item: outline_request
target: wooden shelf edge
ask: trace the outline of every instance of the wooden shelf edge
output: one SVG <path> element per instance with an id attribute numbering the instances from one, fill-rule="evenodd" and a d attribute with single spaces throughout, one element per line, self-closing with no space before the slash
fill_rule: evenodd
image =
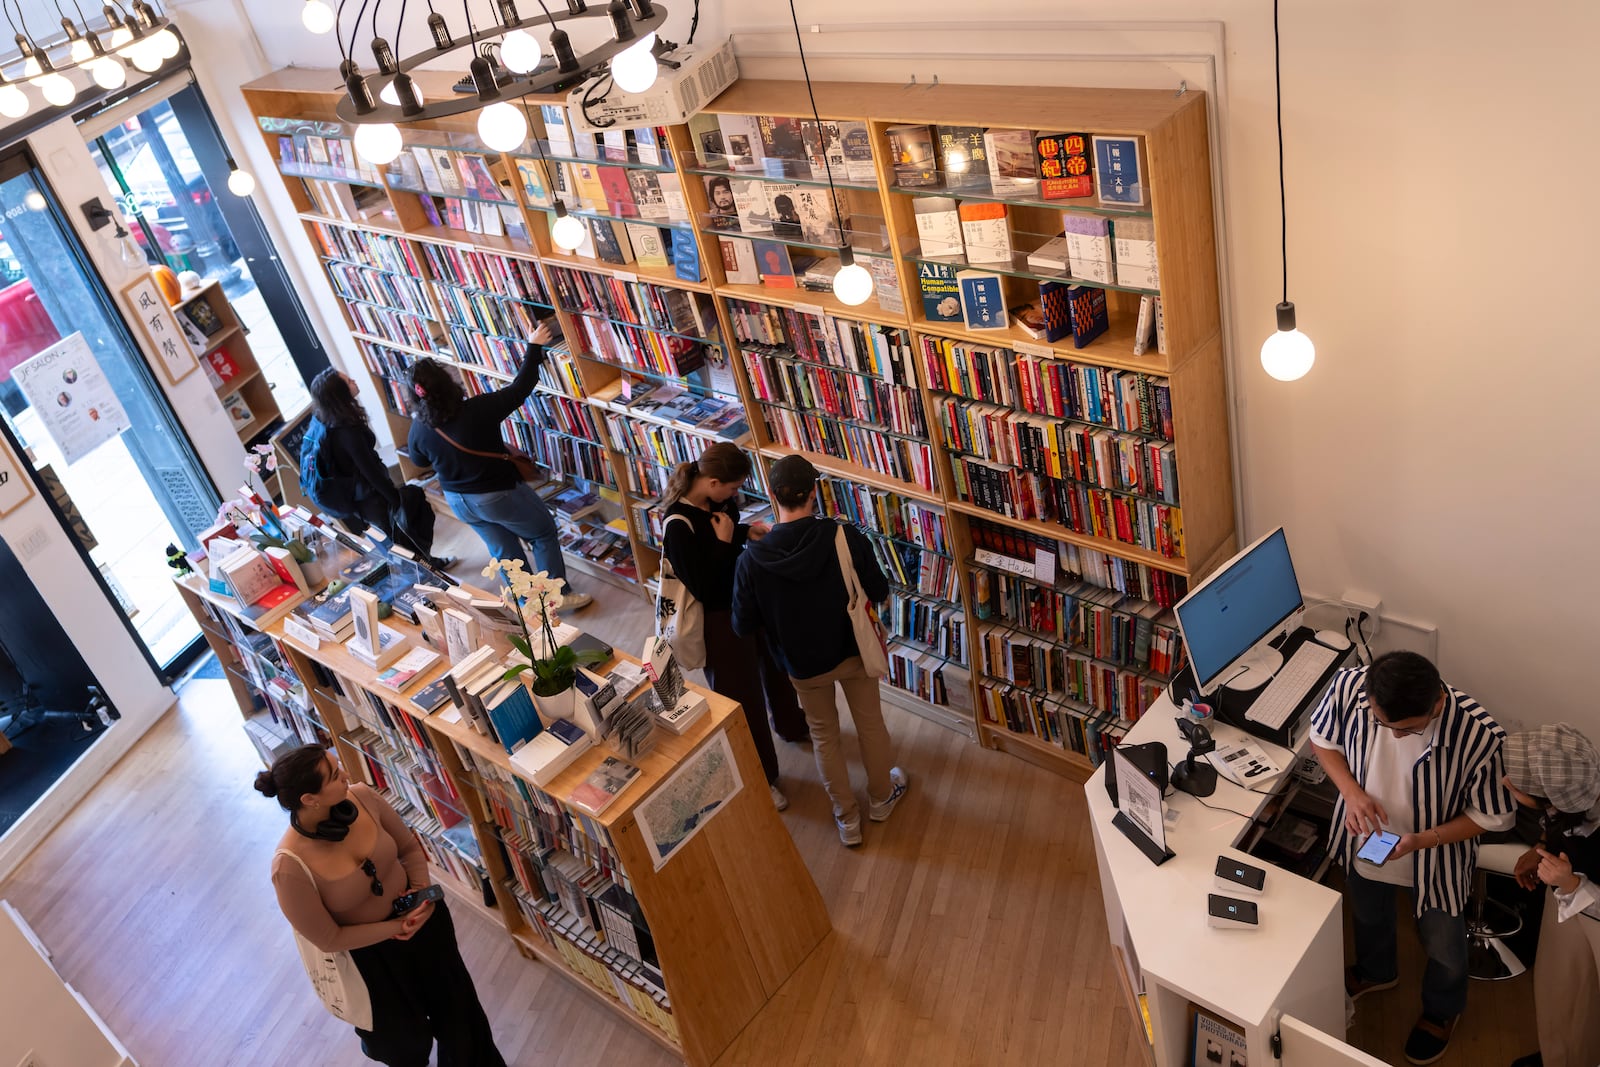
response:
<path id="1" fill-rule="evenodd" d="M 772 459 L 779 459 L 789 455 L 800 455 L 812 463 L 820 473 L 838 477 L 863 484 L 873 488 L 894 493 L 933 506 L 943 508 L 947 503 L 939 493 L 860 466 L 844 459 L 776 443 L 760 446 L 760 452 Z"/>
<path id="2" fill-rule="evenodd" d="M 986 745 L 1029 762 L 1075 781 L 1087 781 L 1096 769 L 1085 756 L 1030 735 L 1016 733 L 992 724 L 980 723 L 980 732 Z"/>
<path id="3" fill-rule="evenodd" d="M 930 704 L 908 691 L 895 687 L 885 681 L 880 686 L 881 701 L 928 720 L 962 735 L 975 742 L 979 740 L 974 720 L 949 707 Z"/>
<path id="4" fill-rule="evenodd" d="M 582 975 L 571 970 L 563 959 L 535 936 L 513 931 L 512 936 L 515 942 L 538 960 L 550 966 L 565 979 L 576 986 L 675 1056 L 683 1057 L 683 1049 L 668 1035 L 643 1018 L 619 1000 L 598 988 Z"/>
<path id="5" fill-rule="evenodd" d="M 993 521 L 1081 547 L 1102 552 L 1161 570 L 1187 577 L 1191 574 L 1190 562 L 1185 558 L 1169 558 L 1139 547 L 1077 533 L 1055 523 L 1009 517 L 964 501 L 951 499 L 946 506 L 951 510 L 971 517 Z"/>

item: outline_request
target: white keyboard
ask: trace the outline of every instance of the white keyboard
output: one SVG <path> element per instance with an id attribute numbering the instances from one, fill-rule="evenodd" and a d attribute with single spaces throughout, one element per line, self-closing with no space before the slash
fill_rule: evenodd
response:
<path id="1" fill-rule="evenodd" d="M 1340 654 L 1334 650 L 1307 640 L 1276 674 L 1248 709 L 1246 719 L 1273 729 L 1280 729 L 1302 702 L 1311 688 Z"/>

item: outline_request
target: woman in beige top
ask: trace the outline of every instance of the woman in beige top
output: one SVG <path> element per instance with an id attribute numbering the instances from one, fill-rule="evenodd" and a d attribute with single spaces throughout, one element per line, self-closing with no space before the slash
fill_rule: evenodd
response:
<path id="1" fill-rule="evenodd" d="M 418 839 L 383 798 L 365 785 L 352 785 L 334 757 L 318 745 L 306 745 L 282 755 L 254 781 L 258 792 L 277 799 L 291 818 L 280 844 L 271 868 L 281 910 L 297 932 L 324 952 L 349 951 L 368 988 L 373 1012 L 372 1030 L 356 1029 L 366 1056 L 390 1067 L 427 1067 L 433 1042 L 438 1041 L 438 1067 L 506 1067 L 457 946 L 452 919 L 443 901 L 424 903 L 399 918 L 393 915 L 394 898 L 429 885 L 427 859 Z"/>

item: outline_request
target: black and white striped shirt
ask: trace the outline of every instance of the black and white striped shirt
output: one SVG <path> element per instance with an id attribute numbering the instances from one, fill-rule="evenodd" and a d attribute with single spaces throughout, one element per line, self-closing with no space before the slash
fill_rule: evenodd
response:
<path id="1" fill-rule="evenodd" d="M 1471 697 L 1446 685 L 1446 698 L 1432 745 L 1412 767 L 1412 825 L 1423 833 L 1471 809 L 1509 822 L 1515 813 L 1515 801 L 1501 783 L 1504 768 L 1501 750 L 1505 733 L 1483 708 Z M 1366 667 L 1339 671 L 1312 717 L 1312 735 L 1329 740 L 1342 749 L 1354 777 L 1363 784 L 1370 748 L 1378 726 L 1365 688 Z M 1430 908 L 1461 915 L 1470 895 L 1477 847 L 1476 838 L 1418 850 L 1409 857 L 1414 863 L 1414 910 L 1417 917 Z M 1359 842 L 1345 827 L 1345 802 L 1342 795 L 1335 805 L 1331 852 L 1342 857 L 1347 868 L 1353 865 Z"/>

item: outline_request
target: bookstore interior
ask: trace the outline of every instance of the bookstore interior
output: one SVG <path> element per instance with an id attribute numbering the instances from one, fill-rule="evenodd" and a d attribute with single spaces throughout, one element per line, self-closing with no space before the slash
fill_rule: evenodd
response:
<path id="1" fill-rule="evenodd" d="M 1503 66 L 1489 111 L 1434 114 L 1428 89 L 1394 78 L 1406 175 L 1356 158 L 1349 115 L 1394 104 L 1353 72 L 1364 14 L 1222 0 L 1183 15 L 1137 0 L 1114 33 L 1087 4 L 1021 3 L 996 26 L 968 11 L 890 33 L 884 20 L 923 14 L 900 0 L 867 17 L 834 0 L 473 0 L 454 6 L 342 0 L 115 1 L 99 11 L 29 0 L 5 8 L 18 48 L 0 67 L 0 1001 L 0 1067 L 251 1064 L 1064 1064 L 1249 1067 L 1419 1063 L 1600 1066 L 1600 851 L 1600 753 L 1565 702 L 1584 666 L 1519 633 L 1581 632 L 1544 591 L 1563 535 L 1517 522 L 1581 479 L 1591 451 L 1562 405 L 1583 372 L 1506 376 L 1489 356 L 1526 341 L 1459 300 L 1482 278 L 1438 236 L 1485 206 L 1446 141 L 1521 122 L 1559 92 L 1559 63 Z M 1484 442 L 1459 414 L 1543 410 L 1554 468 Z M 1500 20 L 1468 3 L 1443 50 L 1502 60 Z M 1527 169 L 1583 166 L 1558 107 L 1528 134 L 1553 146 Z M 1404 67 L 1436 42 L 1399 31 L 1374 60 Z M 1492 481 L 1508 519 L 1455 517 Z M 1474 326 L 1417 330 L 1423 295 Z M 1453 372 L 1430 374 L 1412 352 L 1450 348 Z"/>

